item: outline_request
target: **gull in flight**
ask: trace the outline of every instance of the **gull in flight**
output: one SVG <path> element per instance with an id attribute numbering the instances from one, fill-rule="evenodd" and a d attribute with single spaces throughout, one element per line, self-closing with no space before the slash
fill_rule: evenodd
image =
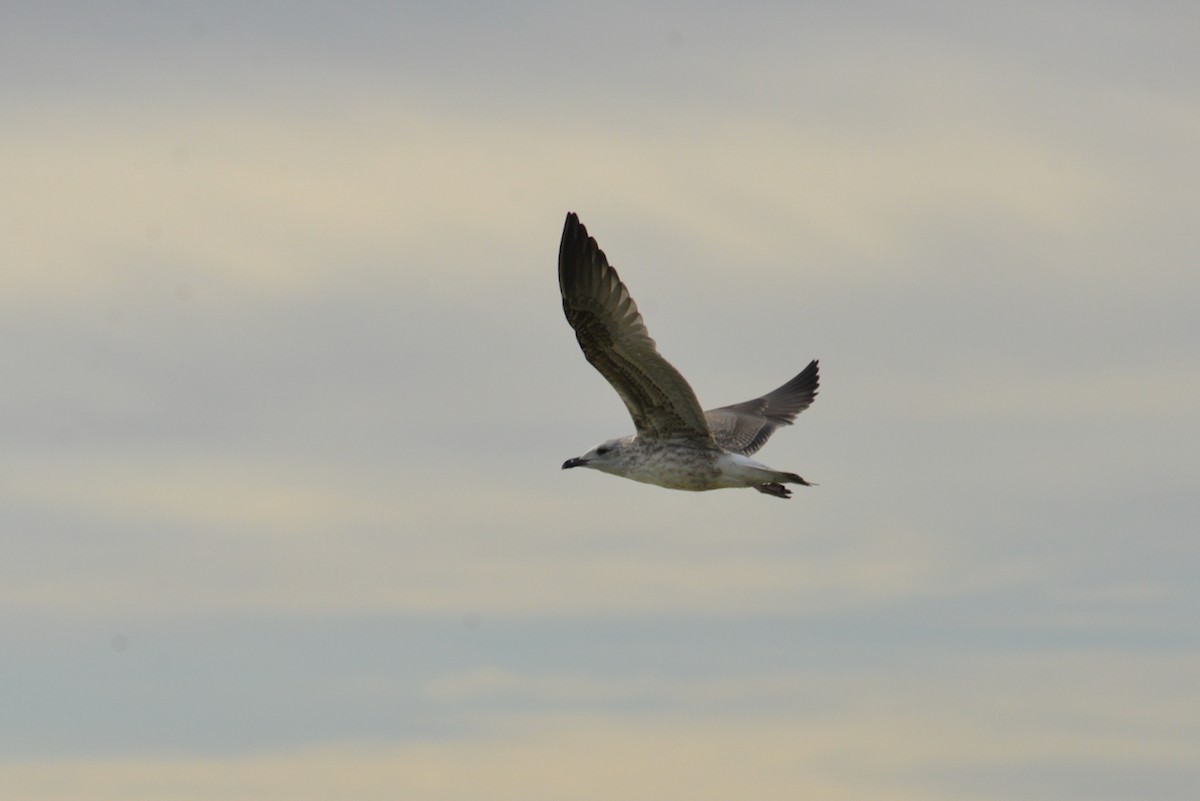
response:
<path id="1" fill-rule="evenodd" d="M 565 315 L 587 360 L 604 376 L 624 402 L 634 422 L 636 434 L 604 442 L 583 455 L 566 461 L 561 468 L 586 467 L 630 479 L 674 489 L 698 491 L 732 487 L 751 487 L 767 495 L 787 499 L 791 493 L 785 484 L 812 485 L 797 474 L 775 470 L 751 458 L 779 426 L 791 424 L 796 416 L 813 402 L 818 386 L 818 363 L 815 359 L 786 384 L 758 398 L 703 412 L 694 392 L 682 375 L 659 354 L 630 293 L 575 213 L 567 213 L 559 251 L 559 280 Z"/>

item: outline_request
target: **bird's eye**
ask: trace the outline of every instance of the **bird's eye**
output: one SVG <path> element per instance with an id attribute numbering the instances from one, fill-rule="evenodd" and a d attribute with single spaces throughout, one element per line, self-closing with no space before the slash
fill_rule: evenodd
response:
<path id="1" fill-rule="evenodd" d="M 609 452 L 610 447 L 606 445 L 605 446 L 601 446 L 597 448 L 597 454 L 602 456 Z"/>

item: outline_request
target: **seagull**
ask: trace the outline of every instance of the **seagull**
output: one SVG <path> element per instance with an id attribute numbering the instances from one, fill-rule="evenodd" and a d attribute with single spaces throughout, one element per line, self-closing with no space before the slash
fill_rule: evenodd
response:
<path id="1" fill-rule="evenodd" d="M 641 482 L 679 490 L 699 491 L 746 486 L 773 497 L 789 499 L 791 492 L 784 484 L 813 485 L 795 473 L 775 470 L 749 457 L 761 448 L 779 426 L 788 425 L 814 401 L 818 386 L 818 363 L 815 359 L 787 383 L 758 398 L 703 412 L 693 390 L 681 374 L 659 354 L 630 293 L 576 214 L 566 215 L 559 253 L 559 279 L 564 311 L 587 361 L 608 381 L 627 406 L 637 433 L 606 441 L 581 456 L 566 460 L 561 469 L 584 467 Z"/>

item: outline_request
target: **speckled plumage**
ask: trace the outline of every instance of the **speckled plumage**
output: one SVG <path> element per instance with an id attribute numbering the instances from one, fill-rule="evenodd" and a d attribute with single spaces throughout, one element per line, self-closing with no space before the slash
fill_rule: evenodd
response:
<path id="1" fill-rule="evenodd" d="M 587 360 L 608 380 L 626 405 L 635 424 L 636 434 L 605 442 L 580 457 L 567 460 L 562 468 L 585 467 L 668 488 L 696 491 L 733 487 L 752 487 L 765 494 L 786 498 L 791 494 L 784 484 L 810 485 L 795 473 L 774 470 L 750 458 L 779 426 L 791 424 L 797 414 L 811 404 L 818 388 L 818 365 L 815 360 L 789 382 L 762 397 L 704 412 L 684 377 L 658 353 L 629 292 L 574 212 L 567 214 L 559 254 L 559 279 L 565 315 Z"/>

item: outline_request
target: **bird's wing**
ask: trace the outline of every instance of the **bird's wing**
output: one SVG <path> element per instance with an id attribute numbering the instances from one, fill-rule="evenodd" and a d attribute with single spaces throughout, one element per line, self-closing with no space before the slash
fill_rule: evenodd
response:
<path id="1" fill-rule="evenodd" d="M 680 373 L 659 354 L 627 289 L 575 213 L 569 213 L 566 218 L 559 253 L 559 279 L 565 315 L 587 360 L 607 379 L 627 406 L 640 437 L 661 440 L 696 439 L 710 446 L 715 445 L 705 416 L 692 389 Z"/>
<path id="2" fill-rule="evenodd" d="M 818 363 L 815 359 L 801 372 L 785 384 L 762 397 L 736 404 L 707 411 L 705 415 L 714 439 L 721 448 L 749 456 L 761 448 L 779 426 L 791 424 L 797 415 L 810 406 L 816 395 L 819 382 Z"/>

